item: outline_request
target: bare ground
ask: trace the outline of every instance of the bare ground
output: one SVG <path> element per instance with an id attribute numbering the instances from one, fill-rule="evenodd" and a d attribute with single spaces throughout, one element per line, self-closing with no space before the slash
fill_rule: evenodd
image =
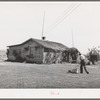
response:
<path id="1" fill-rule="evenodd" d="M 86 74 L 85 72 L 82 74 L 74 74 L 68 73 L 66 72 L 70 69 L 72 69 L 77 65 L 75 64 L 52 64 L 48 65 L 40 64 L 32 64 L 22 63 L 4 62 L 0 62 L 0 88 L 100 88 L 100 64 L 87 66 L 87 68 L 90 73 L 91 74 Z"/>

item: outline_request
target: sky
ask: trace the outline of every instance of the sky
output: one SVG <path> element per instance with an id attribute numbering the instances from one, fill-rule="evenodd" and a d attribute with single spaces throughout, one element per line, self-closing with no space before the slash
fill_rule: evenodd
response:
<path id="1" fill-rule="evenodd" d="M 42 28 L 43 30 L 43 36 L 45 36 L 47 41 L 52 41 L 61 43 L 67 46 L 68 47 L 76 47 L 80 52 L 85 54 L 86 53 L 88 52 L 88 48 L 96 47 L 100 46 L 100 2 L 81 2 L 71 2 L 65 1 L 67 2 L 0 2 L 0 49 L 7 49 L 7 46 L 12 45 L 19 44 L 31 38 L 41 39 L 42 35 Z M 43 21 L 44 23 L 44 29 L 43 26 Z M 44 22 L 43 20 L 44 17 Z M 44 13 L 45 11 L 45 15 Z"/>

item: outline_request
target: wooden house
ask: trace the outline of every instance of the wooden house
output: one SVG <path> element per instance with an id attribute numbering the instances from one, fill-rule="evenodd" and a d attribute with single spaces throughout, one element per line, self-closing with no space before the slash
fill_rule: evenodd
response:
<path id="1" fill-rule="evenodd" d="M 8 46 L 8 50 L 7 55 L 9 61 L 15 61 L 22 62 L 24 61 L 34 63 L 61 63 L 63 58 L 62 59 L 63 55 L 62 57 L 63 50 L 64 51 L 69 48 L 64 45 L 60 43 L 54 42 L 44 40 L 34 39 L 32 38 L 22 43 L 21 44 Z"/>

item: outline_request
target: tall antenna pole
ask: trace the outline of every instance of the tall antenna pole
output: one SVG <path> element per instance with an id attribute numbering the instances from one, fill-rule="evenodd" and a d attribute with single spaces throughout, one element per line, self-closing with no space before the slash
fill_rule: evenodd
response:
<path id="1" fill-rule="evenodd" d="M 74 43 L 73 32 L 73 28 L 72 30 L 72 47 L 74 47 Z"/>
<path id="2" fill-rule="evenodd" d="M 45 12 L 44 10 L 43 20 L 42 31 L 42 38 L 43 36 L 44 30 L 44 26 L 45 16 Z"/>

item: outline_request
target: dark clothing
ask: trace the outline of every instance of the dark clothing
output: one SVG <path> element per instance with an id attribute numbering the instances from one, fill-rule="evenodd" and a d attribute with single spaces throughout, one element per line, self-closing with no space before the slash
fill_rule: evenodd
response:
<path id="1" fill-rule="evenodd" d="M 80 69 L 80 73 L 83 73 L 83 66 L 85 71 L 88 75 L 89 73 L 86 68 L 86 65 L 85 60 L 81 60 Z"/>

